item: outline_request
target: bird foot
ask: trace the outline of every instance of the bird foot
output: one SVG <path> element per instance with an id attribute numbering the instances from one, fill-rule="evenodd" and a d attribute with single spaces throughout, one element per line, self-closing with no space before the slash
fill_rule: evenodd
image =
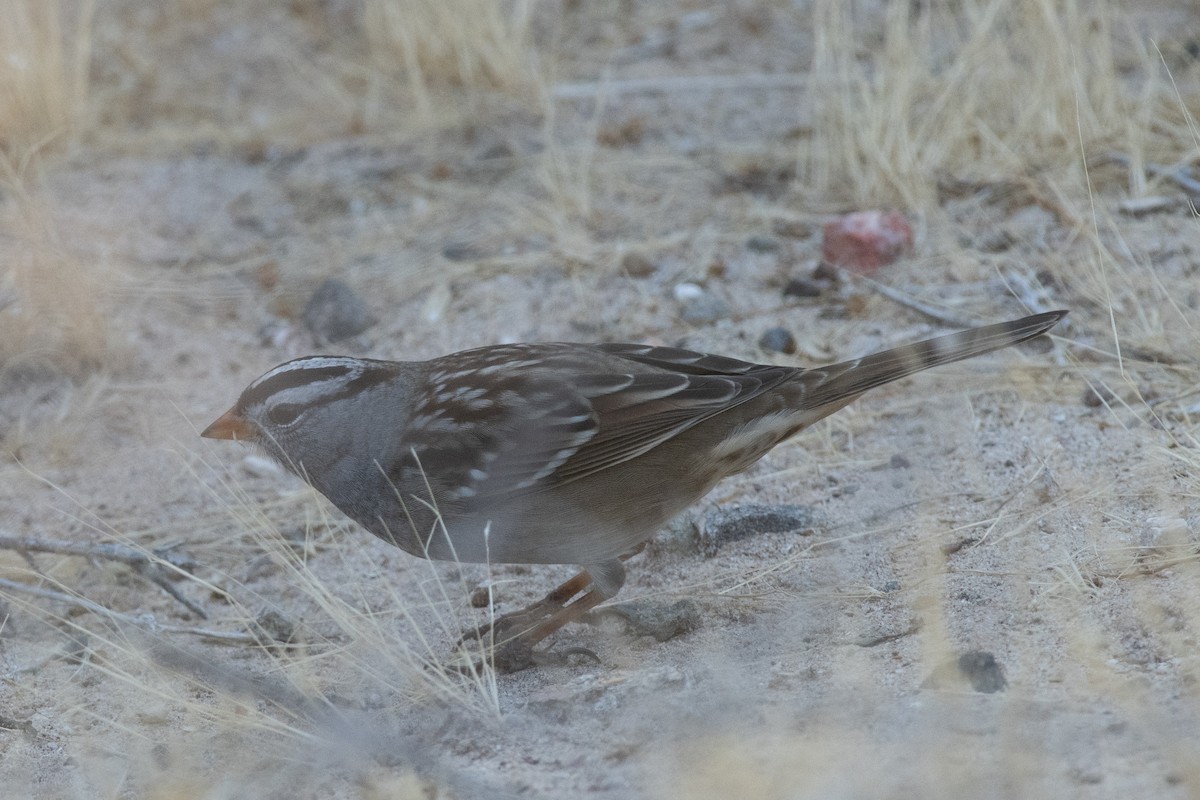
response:
<path id="1" fill-rule="evenodd" d="M 533 630 L 548 619 L 562 611 L 562 606 L 542 600 L 524 609 L 497 617 L 491 621 L 464 632 L 458 642 L 460 646 L 470 641 L 474 641 L 503 643 L 517 638 Z"/>
<path id="2" fill-rule="evenodd" d="M 572 655 L 584 655 L 599 663 L 596 654 L 583 648 L 572 648 L 559 653 L 532 650 L 536 645 L 565 625 L 577 621 L 619 589 L 619 581 L 612 575 L 608 575 L 609 583 L 615 582 L 617 586 L 602 590 L 593 585 L 593 577 L 589 571 L 584 571 L 558 587 L 544 598 L 525 609 L 498 617 L 491 622 L 463 634 L 450 667 L 461 672 L 465 669 L 478 673 L 486 661 L 490 661 L 498 673 L 511 673 L 536 665 L 565 665 Z M 615 568 L 607 568 L 608 573 L 622 568 L 617 560 Z M 469 646 L 472 641 L 479 642 L 478 646 Z"/>
<path id="3" fill-rule="evenodd" d="M 581 647 L 572 647 L 557 651 L 549 649 L 535 650 L 530 642 L 521 636 L 490 645 L 482 639 L 480 648 L 469 648 L 461 641 L 444 668 L 448 671 L 463 674 L 482 674 L 489 665 L 498 674 L 511 674 L 535 666 L 548 666 L 555 667 L 570 666 L 573 657 L 584 657 L 598 664 L 602 661 L 593 650 Z"/>

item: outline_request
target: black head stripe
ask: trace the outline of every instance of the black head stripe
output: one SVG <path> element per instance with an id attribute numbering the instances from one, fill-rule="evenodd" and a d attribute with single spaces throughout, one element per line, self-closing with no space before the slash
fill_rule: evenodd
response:
<path id="1" fill-rule="evenodd" d="M 389 362 L 361 359 L 316 356 L 299 359 L 284 364 L 267 373 L 245 390 L 237 403 L 240 411 L 271 402 L 273 397 L 283 400 L 282 396 L 293 390 L 308 390 L 288 398 L 285 402 L 298 402 L 308 405 L 324 404 L 367 390 L 391 379 L 395 373 Z"/>
<path id="2" fill-rule="evenodd" d="M 308 368 L 298 367 L 277 372 L 266 379 L 251 385 L 243 393 L 238 402 L 238 407 L 244 409 L 262 402 L 278 392 L 312 383 L 344 377 L 352 371 L 349 366 L 325 366 Z"/>

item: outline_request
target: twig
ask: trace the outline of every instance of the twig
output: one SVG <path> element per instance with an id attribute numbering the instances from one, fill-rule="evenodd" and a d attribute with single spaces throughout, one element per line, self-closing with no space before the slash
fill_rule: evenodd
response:
<path id="1" fill-rule="evenodd" d="M 811 82 L 805 74 L 779 74 L 757 73 L 744 75 L 710 75 L 614 80 L 556 84 L 551 90 L 551 95 L 558 100 L 588 99 L 601 95 L 611 96 L 652 92 L 671 93 L 690 91 L 731 91 L 765 89 L 779 89 L 788 90 L 803 89 Z"/>
<path id="2" fill-rule="evenodd" d="M 184 571 L 191 572 L 196 566 L 196 562 L 185 556 L 174 556 L 170 554 L 158 552 L 151 552 L 115 543 L 91 543 L 44 539 L 0 534 L 0 549 L 9 549 L 21 552 L 42 552 L 98 558 L 116 561 L 133 566 L 153 565 L 161 561 Z"/>
<path id="3" fill-rule="evenodd" d="M 187 598 L 177 588 L 170 584 L 166 576 L 159 570 L 153 567 L 138 569 L 139 573 L 155 584 L 190 611 L 202 619 L 208 619 L 208 614 L 204 609 Z"/>
<path id="4" fill-rule="evenodd" d="M 172 556 L 163 552 L 150 552 L 115 543 L 86 543 L 0 535 L 0 549 L 12 549 L 22 554 L 35 570 L 40 572 L 30 557 L 29 552 L 41 552 L 110 560 L 128 565 L 202 619 L 209 618 L 205 610 L 185 597 L 178 589 L 170 584 L 162 568 L 164 562 L 189 575 L 196 563 L 186 556 Z"/>
<path id="5" fill-rule="evenodd" d="M 65 603 L 113 620 L 123 622 L 147 631 L 184 634 L 230 643 L 260 645 L 260 639 L 252 634 L 220 631 L 209 629 L 173 625 L 159 624 L 152 615 L 133 615 L 115 611 L 85 598 L 49 589 L 0 578 L 0 589 L 25 593 L 45 599 Z"/>
<path id="6" fill-rule="evenodd" d="M 0 729 L 15 730 L 21 731 L 31 736 L 37 736 L 37 732 L 32 723 L 32 720 L 19 720 L 2 715 L 0 715 Z"/>
<path id="7" fill-rule="evenodd" d="M 1033 313 L 1043 313 L 1051 308 L 1045 301 L 1045 292 L 1039 290 L 1027 276 L 1018 270 L 1013 269 L 1005 272 L 1002 276 L 1008 289 Z"/>
<path id="8" fill-rule="evenodd" d="M 1147 167 L 1151 172 L 1161 177 L 1166 177 L 1174 182 L 1190 194 L 1194 196 L 1200 196 L 1200 182 L 1192 178 L 1184 173 L 1191 172 L 1186 168 L 1174 169 L 1156 164 L 1148 164 Z"/>
<path id="9" fill-rule="evenodd" d="M 1145 163 L 1145 169 L 1156 176 L 1166 178 L 1172 181 L 1189 193 L 1196 196 L 1200 196 L 1200 182 L 1190 176 L 1190 167 L 1169 167 L 1164 165 L 1152 163 Z M 1123 153 L 1109 153 L 1108 158 L 1113 161 L 1128 167 L 1132 167 L 1132 160 Z"/>
<path id="10" fill-rule="evenodd" d="M 858 280 L 881 295 L 901 305 L 917 312 L 933 320 L 949 327 L 966 328 L 974 327 L 976 323 L 965 321 L 935 307 L 921 302 L 912 297 L 889 286 L 882 284 L 864 276 L 858 276 Z"/>

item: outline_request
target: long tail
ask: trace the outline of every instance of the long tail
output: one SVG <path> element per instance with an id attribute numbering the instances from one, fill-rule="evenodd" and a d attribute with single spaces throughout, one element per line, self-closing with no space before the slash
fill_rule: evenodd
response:
<path id="1" fill-rule="evenodd" d="M 932 367 L 966 359 L 1022 342 L 1040 335 L 1056 325 L 1068 312 L 1061 310 L 1033 315 L 1016 320 L 970 329 L 872 354 L 861 358 L 804 372 L 798 379 L 804 385 L 804 406 L 814 408 L 846 401 L 871 389 Z"/>

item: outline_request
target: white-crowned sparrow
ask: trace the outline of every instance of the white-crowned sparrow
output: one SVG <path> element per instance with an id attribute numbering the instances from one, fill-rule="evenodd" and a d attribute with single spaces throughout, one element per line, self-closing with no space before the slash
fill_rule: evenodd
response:
<path id="1" fill-rule="evenodd" d="M 501 620 L 509 640 L 499 666 L 511 669 L 527 664 L 532 645 L 618 592 L 624 581 L 623 556 L 646 542 L 664 523 L 707 493 L 720 479 L 746 469 L 776 445 L 875 387 L 931 367 L 968 358 L 1039 336 L 1068 313 L 1057 311 L 964 331 L 817 369 L 764 365 L 679 349 L 631 344 L 520 344 L 483 347 L 420 362 L 396 362 L 332 356 L 308 356 L 278 366 L 247 386 L 235 406 L 201 433 L 205 437 L 253 442 L 320 491 L 342 511 L 377 536 L 414 555 L 467 562 L 580 564 L 585 570 L 528 610 Z"/>

